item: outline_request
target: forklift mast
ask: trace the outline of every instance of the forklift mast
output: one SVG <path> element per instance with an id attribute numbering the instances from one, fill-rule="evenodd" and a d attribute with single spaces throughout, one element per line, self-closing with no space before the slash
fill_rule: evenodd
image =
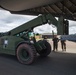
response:
<path id="1" fill-rule="evenodd" d="M 54 18 L 51 14 L 47 14 L 45 15 L 41 15 L 34 19 L 20 26 L 13 29 L 9 31 L 7 35 L 13 35 L 13 36 L 18 34 L 22 32 L 32 30 L 34 27 L 39 26 L 43 24 L 49 23 L 47 24 L 53 24 L 57 26 L 57 21 L 55 17 Z"/>

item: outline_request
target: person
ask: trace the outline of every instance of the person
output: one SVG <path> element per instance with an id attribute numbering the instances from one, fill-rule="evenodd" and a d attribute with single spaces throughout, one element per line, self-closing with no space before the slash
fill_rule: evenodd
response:
<path id="1" fill-rule="evenodd" d="M 66 40 L 65 40 L 61 38 L 61 45 L 62 51 L 66 51 Z"/>
<path id="2" fill-rule="evenodd" d="M 54 35 L 52 42 L 53 40 L 53 51 L 56 51 L 54 50 L 58 51 L 58 46 L 59 38 L 58 40 L 57 35 Z"/>

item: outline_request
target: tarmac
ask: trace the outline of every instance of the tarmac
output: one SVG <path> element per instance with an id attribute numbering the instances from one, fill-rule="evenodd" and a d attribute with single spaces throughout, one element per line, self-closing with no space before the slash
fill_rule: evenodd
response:
<path id="1" fill-rule="evenodd" d="M 62 52 L 61 47 L 61 45 L 59 41 L 58 51 L 56 52 L 51 52 L 50 55 L 44 58 L 43 58 L 39 56 L 37 56 L 36 60 L 33 64 L 29 65 L 24 65 L 20 63 L 19 62 L 16 57 L 16 56 L 1 54 L 0 55 L 0 75 L 76 75 L 76 49 L 75 51 L 76 47 L 76 43 L 67 41 L 66 44 L 67 44 L 67 48 L 66 52 Z M 49 42 L 52 44 L 52 43 L 51 39 Z"/>

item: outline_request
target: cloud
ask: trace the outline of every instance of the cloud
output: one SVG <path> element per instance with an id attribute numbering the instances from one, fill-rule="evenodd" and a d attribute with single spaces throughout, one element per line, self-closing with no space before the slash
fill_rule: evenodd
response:
<path id="1" fill-rule="evenodd" d="M 46 24 L 45 25 L 39 26 L 35 28 L 34 27 L 34 32 L 37 33 L 42 33 L 40 34 L 45 33 L 52 33 L 53 30 L 56 34 L 57 32 L 57 28 L 51 24 L 52 25 Z"/>
<path id="2" fill-rule="evenodd" d="M 5 32 L 10 30 L 20 25 L 21 25 L 26 22 L 34 18 L 35 17 L 37 16 L 32 17 L 34 16 L 19 15 L 13 14 L 12 14 L 8 11 L 2 10 L 0 10 L 0 32 Z"/>
<path id="3" fill-rule="evenodd" d="M 76 32 L 76 21 L 71 21 L 70 19 L 69 24 L 69 34 L 75 34 Z"/>

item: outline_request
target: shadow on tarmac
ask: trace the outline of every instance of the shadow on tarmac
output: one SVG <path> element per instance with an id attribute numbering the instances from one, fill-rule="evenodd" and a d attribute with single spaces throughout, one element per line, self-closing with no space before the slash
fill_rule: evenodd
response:
<path id="1" fill-rule="evenodd" d="M 1 72 L 0 70 L 0 75 L 2 74 L 5 75 L 5 74 L 7 70 L 7 75 L 11 75 L 9 74 L 14 75 L 12 74 L 17 75 L 26 75 L 24 74 L 29 75 L 76 75 L 76 54 L 70 53 L 55 52 L 52 52 L 50 55 L 44 58 L 43 58 L 38 55 L 35 62 L 33 64 L 29 65 L 24 65 L 20 63 L 18 63 L 18 61 L 16 57 L 17 56 L 8 55 L 4 54 L 0 54 L 0 58 L 1 62 L 0 61 L 0 66 Z M 5 70 L 6 70 L 4 74 L 2 68 Z M 3 64 L 5 67 L 5 68 L 1 67 Z"/>

